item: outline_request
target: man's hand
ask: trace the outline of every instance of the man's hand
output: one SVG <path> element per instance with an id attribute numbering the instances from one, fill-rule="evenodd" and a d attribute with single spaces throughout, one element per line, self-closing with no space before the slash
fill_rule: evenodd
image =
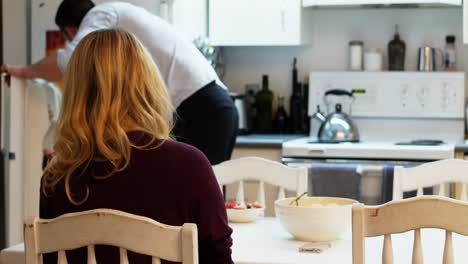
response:
<path id="1" fill-rule="evenodd" d="M 47 57 L 34 64 L 26 66 L 12 66 L 5 64 L 1 66 L 1 72 L 6 73 L 18 78 L 27 79 L 31 79 L 38 78 L 45 79 L 49 81 L 57 81 L 62 79 L 62 74 L 58 66 L 57 61 L 57 54 L 55 53 Z"/>
<path id="2" fill-rule="evenodd" d="M 31 67 L 25 66 L 12 66 L 5 64 L 4 63 L 1 67 L 1 71 L 2 73 L 6 73 L 15 77 L 25 79 L 29 79 L 33 78 L 34 74 L 30 68 Z"/>

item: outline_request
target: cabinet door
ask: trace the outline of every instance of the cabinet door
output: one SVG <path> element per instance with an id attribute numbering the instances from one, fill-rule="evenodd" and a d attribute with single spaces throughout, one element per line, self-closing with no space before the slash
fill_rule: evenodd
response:
<path id="1" fill-rule="evenodd" d="M 172 9 L 172 16 L 174 27 L 186 37 L 190 40 L 200 36 L 205 38 L 207 35 L 207 0 L 173 0 Z"/>
<path id="2" fill-rule="evenodd" d="M 463 4 L 463 42 L 464 44 L 468 44 L 468 2 L 466 1 L 464 1 Z"/>
<path id="3" fill-rule="evenodd" d="M 228 46 L 258 46 L 262 45 L 266 46 L 275 45 L 297 45 L 301 44 L 301 0 L 210 0 L 209 5 L 209 36 L 215 45 Z"/>

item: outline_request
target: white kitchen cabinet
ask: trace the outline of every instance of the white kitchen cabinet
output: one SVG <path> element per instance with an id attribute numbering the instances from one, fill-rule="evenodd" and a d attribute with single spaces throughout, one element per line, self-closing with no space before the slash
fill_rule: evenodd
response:
<path id="1" fill-rule="evenodd" d="M 192 40 L 200 36 L 205 37 L 207 36 L 207 18 L 208 14 L 207 5 L 207 0 L 173 0 L 172 15 L 172 22 L 175 28 L 190 40 Z"/>
<path id="2" fill-rule="evenodd" d="M 468 44 L 468 2 L 464 2 L 463 5 L 463 42 L 464 44 Z"/>
<path id="3" fill-rule="evenodd" d="M 342 6 L 365 5 L 402 5 L 406 4 L 415 5 L 429 5 L 434 6 L 432 5 L 445 6 L 459 6 L 462 4 L 462 0 L 303 0 L 303 6 L 313 6 L 317 7 L 324 6 Z"/>
<path id="4" fill-rule="evenodd" d="M 209 36 L 214 45 L 221 46 L 278 46 L 299 45 L 304 43 L 305 35 L 303 31 L 303 22 L 301 0 L 209 0 Z"/>

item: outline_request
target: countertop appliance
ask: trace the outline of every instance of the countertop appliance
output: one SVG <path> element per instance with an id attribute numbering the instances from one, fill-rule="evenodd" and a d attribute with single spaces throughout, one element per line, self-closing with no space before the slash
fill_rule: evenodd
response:
<path id="1" fill-rule="evenodd" d="M 230 93 L 230 97 L 231 97 L 238 113 L 238 133 L 241 134 L 246 134 L 250 132 L 249 115 L 248 117 L 247 110 L 246 99 L 244 94 L 232 93 Z"/>
<path id="2" fill-rule="evenodd" d="M 444 62 L 445 60 L 443 51 L 440 49 L 426 46 L 418 49 L 418 71 L 422 71 L 427 72 L 436 71 L 438 67 L 444 67 Z M 440 56 L 440 60 L 438 64 L 436 59 L 437 55 L 438 53 Z"/>
<path id="3" fill-rule="evenodd" d="M 318 104 L 324 110 L 323 93 L 331 89 L 342 89 L 350 91 L 358 89 L 363 93 L 355 94 L 356 100 L 353 106 L 352 118 L 359 128 L 361 142 L 355 143 L 325 144 L 315 144 L 307 137 L 283 143 L 283 162 L 292 165 L 311 166 L 315 163 L 348 164 L 358 164 L 366 175 L 366 170 L 376 177 L 363 177 L 362 194 L 364 201 L 371 204 L 380 202 L 383 194 L 380 188 L 383 165 L 412 165 L 441 159 L 454 158 L 455 144 L 464 140 L 464 116 L 465 86 L 464 73 L 457 72 L 313 72 L 310 75 L 309 116 L 315 112 Z"/>

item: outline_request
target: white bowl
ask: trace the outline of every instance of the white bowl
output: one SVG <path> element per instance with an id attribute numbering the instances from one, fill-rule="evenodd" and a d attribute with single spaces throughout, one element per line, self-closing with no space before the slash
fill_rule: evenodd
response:
<path id="1" fill-rule="evenodd" d="M 249 209 L 226 209 L 227 211 L 227 215 L 228 219 L 230 222 L 239 223 L 246 223 L 251 222 L 255 220 L 263 213 L 264 209 L 265 208 L 251 208 Z"/>
<path id="2" fill-rule="evenodd" d="M 355 200 L 343 198 L 321 197 L 302 197 L 299 201 L 299 205 L 293 204 L 289 204 L 296 198 L 288 198 L 275 201 L 275 212 L 282 226 L 298 240 L 305 241 L 331 241 L 339 239 L 345 234 L 351 230 L 351 222 L 352 204 L 357 203 Z"/>

